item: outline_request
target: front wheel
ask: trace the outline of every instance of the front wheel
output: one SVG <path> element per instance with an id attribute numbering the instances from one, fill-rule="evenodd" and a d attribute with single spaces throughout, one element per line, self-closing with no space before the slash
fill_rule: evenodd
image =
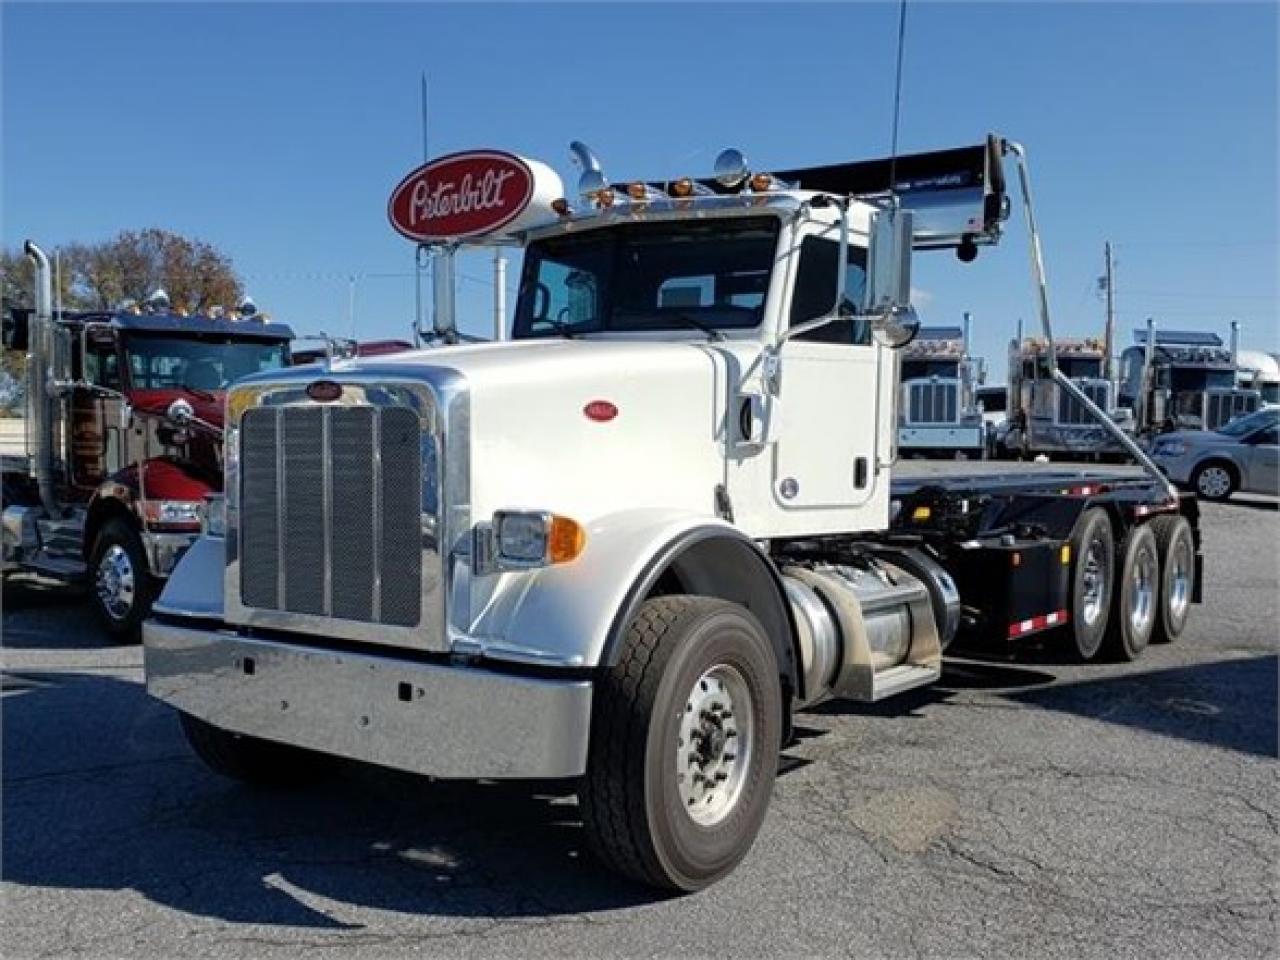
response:
<path id="1" fill-rule="evenodd" d="M 158 584 L 151 572 L 140 536 L 132 526 L 119 517 L 106 521 L 96 536 L 90 558 L 90 575 L 92 579 L 92 600 L 99 619 L 113 640 L 123 643 L 138 642 L 142 625 L 158 592 Z"/>
<path id="2" fill-rule="evenodd" d="M 180 718 L 182 729 L 190 747 L 210 770 L 225 777 L 260 786 L 286 787 L 313 781 L 325 770 L 328 758 L 323 755 L 289 745 L 273 742 L 221 729 L 182 711 Z"/>
<path id="3" fill-rule="evenodd" d="M 1197 466 L 1191 478 L 1191 484 L 1199 496 L 1205 499 L 1215 501 L 1226 501 L 1235 490 L 1237 485 L 1236 475 L 1231 467 L 1221 461 L 1211 461 Z"/>
<path id="4" fill-rule="evenodd" d="M 755 617 L 741 606 L 713 598 L 672 595 L 647 601 L 627 630 L 617 662 L 603 674 L 595 689 L 588 769 L 580 792 L 586 836 L 597 857 L 608 867 L 648 885 L 681 891 L 701 890 L 730 872 L 751 848 L 768 808 L 781 747 L 783 702 L 778 667 L 769 639 Z"/>

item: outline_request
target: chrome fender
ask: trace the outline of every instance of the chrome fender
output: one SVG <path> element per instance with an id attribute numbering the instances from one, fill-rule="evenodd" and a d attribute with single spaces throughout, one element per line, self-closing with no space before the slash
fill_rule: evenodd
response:
<path id="1" fill-rule="evenodd" d="M 152 608 L 155 612 L 167 615 L 221 620 L 223 616 L 223 581 L 225 565 L 225 542 L 223 538 L 201 535 L 185 552 L 171 572 L 161 595 Z"/>

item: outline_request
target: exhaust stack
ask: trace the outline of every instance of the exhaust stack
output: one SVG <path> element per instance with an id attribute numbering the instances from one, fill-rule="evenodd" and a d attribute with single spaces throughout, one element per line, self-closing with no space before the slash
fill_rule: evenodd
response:
<path id="1" fill-rule="evenodd" d="M 26 240 L 23 252 L 32 260 L 35 270 L 34 312 L 29 337 L 27 364 L 28 398 L 34 442 L 32 465 L 41 503 L 48 515 L 57 518 L 60 514 L 54 490 L 54 442 L 53 399 L 50 381 L 54 359 L 54 346 L 52 300 L 52 270 L 48 257 L 33 241 Z"/>
<path id="2" fill-rule="evenodd" d="M 1230 341 L 1230 351 L 1232 366 L 1238 368 L 1239 364 L 1239 358 L 1240 321 L 1236 320 L 1232 320 L 1230 326 L 1231 326 Z"/>

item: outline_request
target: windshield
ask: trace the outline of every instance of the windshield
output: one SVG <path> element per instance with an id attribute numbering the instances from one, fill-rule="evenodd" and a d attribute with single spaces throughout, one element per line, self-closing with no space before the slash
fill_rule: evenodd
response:
<path id="1" fill-rule="evenodd" d="M 178 337 L 134 335 L 125 344 L 130 384 L 133 389 L 166 389 L 183 388 L 199 391 L 216 391 L 225 389 L 231 382 L 253 373 L 281 368 L 288 363 L 287 343 L 282 341 L 238 340 L 226 337 Z"/>
<path id="2" fill-rule="evenodd" d="M 1065 375 L 1073 379 L 1095 379 L 1102 377 L 1102 358 L 1090 358 L 1068 357 L 1058 359 L 1059 366 Z"/>
<path id="3" fill-rule="evenodd" d="M 692 222 L 630 224 L 576 235 L 557 236 L 532 243 L 526 251 L 513 335 L 520 338 L 602 331 L 733 329 L 753 328 L 760 323 L 777 244 L 779 221 L 772 216 Z"/>
<path id="4" fill-rule="evenodd" d="M 1260 385 L 1261 399 L 1263 403 L 1274 405 L 1280 404 L 1280 383 L 1264 383 Z"/>
<path id="5" fill-rule="evenodd" d="M 904 360 L 902 364 L 901 379 L 905 381 L 910 379 L 938 377 L 943 378 L 956 378 L 958 374 L 958 361 L 952 360 Z"/>
<path id="6" fill-rule="evenodd" d="M 1276 410 L 1260 410 L 1250 414 L 1233 420 L 1217 430 L 1221 434 L 1234 437 L 1243 437 L 1263 428 L 1276 425 L 1280 417 Z"/>

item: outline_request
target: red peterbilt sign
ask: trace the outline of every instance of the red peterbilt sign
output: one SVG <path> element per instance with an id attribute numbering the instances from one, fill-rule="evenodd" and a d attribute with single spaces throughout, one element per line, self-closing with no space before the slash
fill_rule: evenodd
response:
<path id="1" fill-rule="evenodd" d="M 534 194 L 534 174 L 528 163 L 516 156 L 500 151 L 485 150 L 457 153 L 434 159 L 414 170 L 392 192 L 388 205 L 388 217 L 393 227 L 408 239 L 424 242 L 463 238 L 492 233 L 513 222 L 524 212 Z"/>

